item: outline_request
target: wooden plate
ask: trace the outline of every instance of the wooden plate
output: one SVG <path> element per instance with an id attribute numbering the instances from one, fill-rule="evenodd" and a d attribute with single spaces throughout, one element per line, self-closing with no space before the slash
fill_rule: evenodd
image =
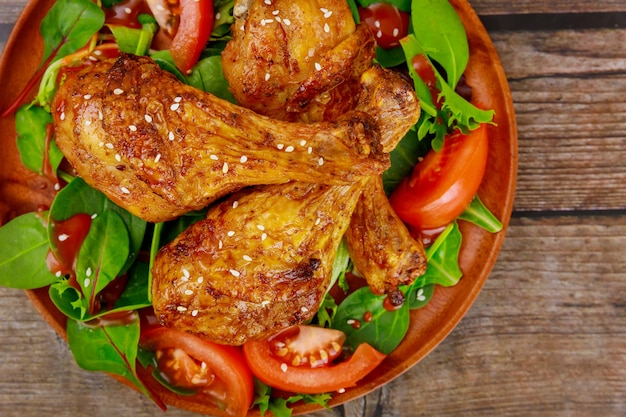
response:
<path id="1" fill-rule="evenodd" d="M 412 311 L 411 325 L 405 340 L 379 367 L 356 387 L 334 397 L 330 405 L 337 405 L 364 395 L 397 377 L 409 369 L 436 347 L 460 321 L 476 298 L 495 262 L 506 233 L 490 234 L 475 226 L 461 222 L 463 241 L 460 263 L 464 276 L 458 285 L 450 288 L 437 288 L 431 302 L 424 308 Z M 480 198 L 504 224 L 506 230 L 512 210 L 517 170 L 517 133 L 512 99 L 503 69 L 493 45 L 482 24 L 466 0 L 452 0 L 468 32 L 471 55 L 466 75 L 468 83 L 474 88 L 474 97 L 482 106 L 496 110 L 495 125 L 489 127 L 489 158 L 485 177 L 479 191 Z M 0 119 L 0 153 L 2 160 L 0 167 L 0 225 L 20 214 L 35 210 L 42 204 L 49 204 L 54 194 L 53 186 L 42 177 L 32 173 L 21 165 L 15 142 L 14 118 Z M 4 91 L 0 96 L 0 109 L 5 109 L 15 98 L 39 65 L 43 46 L 38 30 L 39 24 L 55 0 L 31 0 L 18 20 L 5 48 L 0 65 L 0 83 Z M 65 338 L 65 317 L 59 313 L 48 298 L 47 289 L 27 291 L 28 296 L 42 316 L 57 333 Z M 219 410 L 208 405 L 194 403 L 192 398 L 176 396 L 168 392 L 163 393 L 168 404 L 200 413 L 220 415 Z M 297 405 L 294 415 L 315 411 L 320 407 L 312 405 Z"/>

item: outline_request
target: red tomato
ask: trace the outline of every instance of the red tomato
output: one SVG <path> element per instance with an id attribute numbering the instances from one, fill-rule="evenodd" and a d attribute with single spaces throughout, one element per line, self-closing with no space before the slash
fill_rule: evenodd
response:
<path id="1" fill-rule="evenodd" d="M 314 368 L 325 366 L 340 355 L 346 336 L 342 331 L 314 326 L 301 325 L 297 325 L 288 328 L 269 338 L 268 342 L 272 353 L 279 360 L 293 366 L 307 366 Z"/>
<path id="2" fill-rule="evenodd" d="M 393 48 L 399 45 L 399 40 L 407 35 L 409 26 L 409 13 L 403 12 L 393 5 L 386 3 L 375 3 L 367 7 L 360 7 L 358 9 L 361 22 L 367 24 L 376 39 L 379 46 L 385 49 Z"/>
<path id="3" fill-rule="evenodd" d="M 421 54 L 417 54 L 412 59 L 412 66 L 416 73 L 421 79 L 425 83 L 429 90 L 431 95 L 433 104 L 438 104 L 438 97 L 440 92 L 437 87 L 437 81 L 436 77 L 435 72 L 431 64 L 428 60 L 425 55 Z"/>
<path id="4" fill-rule="evenodd" d="M 483 125 L 466 135 L 457 131 L 446 138 L 442 149 L 438 152 L 431 150 L 415 167 L 410 177 L 404 179 L 390 196 L 390 203 L 400 218 L 405 222 L 421 230 L 438 228 L 446 225 L 458 217 L 472 200 L 478 189 L 484 174 L 488 151 L 488 139 L 486 125 Z"/>
<path id="5" fill-rule="evenodd" d="M 214 19 L 213 10 L 213 0 L 180 0 L 180 22 L 170 46 L 170 52 L 174 62 L 179 69 L 185 73 L 189 73 L 199 58 L 201 53 L 209 39 L 213 28 Z"/>
<path id="6" fill-rule="evenodd" d="M 155 351 L 161 375 L 172 385 L 177 387 L 194 389 L 203 399 L 214 404 L 233 416 L 245 416 L 252 402 L 254 393 L 253 378 L 240 349 L 235 347 L 219 345 L 184 332 L 164 327 L 149 326 L 147 330 L 142 332 L 140 346 L 145 349 Z"/>
<path id="7" fill-rule="evenodd" d="M 243 347 L 245 357 L 253 373 L 259 380 L 272 387 L 285 391 L 309 394 L 315 394 L 336 391 L 351 387 L 377 367 L 386 356 L 367 344 L 361 344 L 347 360 L 337 364 L 313 368 L 306 366 L 292 366 L 275 355 L 272 351 L 270 339 L 263 340 L 247 342 Z M 333 330 L 319 328 L 320 341 L 314 341 L 307 351 L 311 351 L 319 345 L 323 345 L 325 350 L 329 351 L 335 337 L 335 331 Z M 329 336 L 323 334 L 328 331 Z M 326 341 L 327 344 L 319 343 Z"/>

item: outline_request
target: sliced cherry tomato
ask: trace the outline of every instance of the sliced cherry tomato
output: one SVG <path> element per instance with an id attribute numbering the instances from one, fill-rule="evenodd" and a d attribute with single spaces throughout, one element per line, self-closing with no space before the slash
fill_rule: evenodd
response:
<path id="1" fill-rule="evenodd" d="M 299 393 L 314 394 L 337 391 L 353 386 L 378 366 L 386 356 L 365 343 L 358 346 L 356 350 L 346 361 L 321 367 L 313 368 L 306 366 L 293 366 L 287 363 L 273 353 L 270 339 L 247 342 L 243 347 L 244 354 L 253 373 L 259 380 L 272 387 L 286 391 Z M 329 329 L 318 329 L 322 338 L 332 344 L 335 334 L 333 330 L 330 337 L 322 335 Z M 317 346 L 320 344 L 316 341 L 311 344 Z M 304 349 L 311 352 L 314 348 Z M 330 350 L 330 344 L 324 348 Z"/>
<path id="2" fill-rule="evenodd" d="M 435 73 L 433 67 L 426 57 L 426 56 L 422 54 L 418 54 L 413 57 L 411 61 L 412 62 L 412 66 L 416 73 L 429 89 L 432 99 L 433 104 L 438 104 L 438 97 L 440 92 L 437 86 L 437 81 Z"/>
<path id="3" fill-rule="evenodd" d="M 288 328 L 269 338 L 268 342 L 272 353 L 279 360 L 293 366 L 308 366 L 312 368 L 322 367 L 327 365 L 342 353 L 342 347 L 345 340 L 346 336 L 342 331 L 314 326 L 300 325 L 296 325 Z"/>
<path id="4" fill-rule="evenodd" d="M 170 52 L 173 60 L 177 67 L 185 73 L 188 73 L 196 63 L 202 51 L 209 39 L 213 28 L 214 20 L 212 0 L 180 0 L 180 22 L 170 46 Z"/>
<path id="5" fill-rule="evenodd" d="M 385 49 L 393 48 L 399 45 L 399 40 L 407 35 L 409 26 L 409 13 L 403 12 L 396 7 L 390 4 L 381 2 L 372 4 L 366 7 L 360 7 L 358 9 L 361 22 L 367 24 L 376 39 L 379 46 Z"/>
<path id="6" fill-rule="evenodd" d="M 471 201 L 478 189 L 484 174 L 488 152 L 488 138 L 486 125 L 482 125 L 467 135 L 457 131 L 446 138 L 442 149 L 438 151 L 431 150 L 415 167 L 410 177 L 404 179 L 390 196 L 390 203 L 400 218 L 405 222 L 421 230 L 438 228 L 446 225 L 459 216 Z"/>
<path id="7" fill-rule="evenodd" d="M 245 416 L 252 402 L 254 391 L 253 378 L 240 349 L 235 347 L 219 345 L 184 332 L 164 327 L 148 326 L 148 330 L 142 331 L 140 342 L 141 347 L 148 350 L 155 351 L 160 373 L 169 384 L 175 387 L 195 390 L 197 395 L 202 397 L 201 401 L 211 402 L 228 414 L 234 416 Z"/>

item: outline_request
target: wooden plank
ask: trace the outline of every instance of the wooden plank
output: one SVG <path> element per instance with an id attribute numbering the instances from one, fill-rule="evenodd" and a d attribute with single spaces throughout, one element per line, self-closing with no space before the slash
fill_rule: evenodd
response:
<path id="1" fill-rule="evenodd" d="M 495 32 L 492 36 L 508 77 L 513 96 L 519 129 L 519 168 L 515 210 L 618 210 L 626 208 L 626 105 L 626 38 L 626 30 L 603 30 L 540 32 Z M 606 47 L 608 38 L 611 48 Z"/>
<path id="2" fill-rule="evenodd" d="M 407 415 L 468 416 L 555 416 L 626 415 L 626 342 L 626 258 L 622 255 L 626 242 L 626 216 L 614 217 L 589 217 L 525 218 L 513 219 L 498 262 L 473 307 L 453 332 L 437 349 L 404 375 L 384 388 L 336 410 L 314 413 L 311 417 L 373 417 L 378 407 L 383 416 Z M 105 376 L 78 369 L 64 343 L 41 321 L 20 291 L 0 289 L 0 398 L 0 415 L 7 417 L 49 413 L 61 417 L 80 415 L 130 415 L 141 417 L 155 416 L 156 410 L 148 400 Z M 172 408 L 167 416 L 191 417 L 190 413 Z"/>

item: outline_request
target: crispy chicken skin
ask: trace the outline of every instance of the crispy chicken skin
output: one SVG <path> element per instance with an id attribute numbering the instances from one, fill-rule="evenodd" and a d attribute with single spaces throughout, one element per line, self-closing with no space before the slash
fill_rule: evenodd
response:
<path id="1" fill-rule="evenodd" d="M 369 67 L 375 55 L 375 41 L 365 26 L 356 28 L 347 3 L 330 0 L 273 0 L 272 2 L 256 1 L 237 1 L 235 5 L 236 20 L 231 29 L 233 37 L 222 54 L 223 65 L 229 69 L 225 71 L 225 76 L 238 103 L 259 113 L 283 120 L 290 120 L 307 115 L 315 111 L 324 113 L 326 102 L 350 104 L 352 81 L 357 80 L 361 73 Z M 341 94 L 345 100 L 333 100 L 331 94 Z M 339 114 L 342 109 L 335 109 L 335 114 Z"/>
<path id="2" fill-rule="evenodd" d="M 329 284 L 335 253 L 349 222 L 361 190 L 360 182 L 344 186 L 331 186 L 293 182 L 285 185 L 273 185 L 244 190 L 211 208 L 206 218 L 192 225 L 174 240 L 159 251 L 153 270 L 153 303 L 156 314 L 162 324 L 196 334 L 222 344 L 240 345 L 249 340 L 262 338 L 282 328 L 307 320 L 315 314 Z"/>
<path id="3" fill-rule="evenodd" d="M 365 112 L 351 111 L 334 121 L 311 124 L 285 122 L 271 119 L 225 101 L 181 83 L 172 75 L 163 71 L 149 58 L 122 54 L 119 59 L 99 63 L 68 79 L 55 96 L 52 107 L 57 145 L 84 180 L 130 212 L 148 221 L 157 222 L 175 218 L 187 212 L 203 208 L 218 198 L 247 186 L 286 183 L 293 180 L 334 185 L 350 184 L 365 176 L 378 174 L 388 167 L 389 159 L 380 146 L 378 129 L 372 117 Z"/>

